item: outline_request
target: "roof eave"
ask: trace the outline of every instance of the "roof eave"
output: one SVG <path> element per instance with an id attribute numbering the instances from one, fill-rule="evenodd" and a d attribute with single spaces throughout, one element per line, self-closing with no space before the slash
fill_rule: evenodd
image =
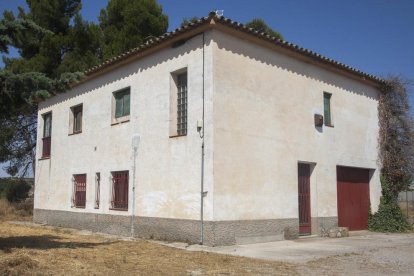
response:
<path id="1" fill-rule="evenodd" d="M 165 48 L 169 47 L 176 42 L 184 39 L 188 39 L 209 29 L 215 28 L 220 30 L 264 46 L 301 60 L 347 76 L 351 78 L 368 84 L 379 89 L 386 81 L 384 80 L 328 58 L 314 52 L 285 41 L 276 38 L 249 28 L 244 25 L 226 18 L 210 13 L 208 17 L 204 17 L 195 23 L 191 23 L 172 32 L 167 33 L 162 36 L 148 41 L 144 44 L 138 47 L 110 59 L 99 65 L 93 67 L 85 72 L 85 78 L 81 81 L 70 85 L 70 89 L 117 68 Z"/>

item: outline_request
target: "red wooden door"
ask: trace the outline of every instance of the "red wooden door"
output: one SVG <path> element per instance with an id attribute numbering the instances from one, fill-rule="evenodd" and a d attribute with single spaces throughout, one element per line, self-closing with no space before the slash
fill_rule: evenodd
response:
<path id="1" fill-rule="evenodd" d="M 311 220 L 310 197 L 310 164 L 298 164 L 298 193 L 299 215 L 299 234 L 302 235 L 311 234 Z"/>
<path id="2" fill-rule="evenodd" d="M 360 230 L 367 229 L 368 218 L 370 202 L 369 195 L 369 170 L 365 169 L 345 167 L 337 167 L 337 188 L 338 222 L 338 226 L 343 227 L 349 227 L 350 230 Z"/>

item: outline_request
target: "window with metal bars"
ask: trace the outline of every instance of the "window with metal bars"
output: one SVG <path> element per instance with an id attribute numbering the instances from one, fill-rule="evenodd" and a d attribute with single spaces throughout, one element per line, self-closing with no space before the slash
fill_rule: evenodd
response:
<path id="1" fill-rule="evenodd" d="M 128 210 L 128 196 L 129 188 L 128 190 L 129 176 L 129 172 L 127 171 L 118 171 L 116 172 L 112 172 L 112 192 L 111 207 L 112 209 L 121 210 Z"/>
<path id="2" fill-rule="evenodd" d="M 86 204 L 86 174 L 75 174 L 77 175 L 73 175 L 73 206 L 79 208 L 85 208 Z"/>
<path id="3" fill-rule="evenodd" d="M 99 209 L 100 203 L 100 181 L 101 181 L 100 177 L 100 173 L 96 173 L 95 180 L 95 209 Z"/>
<path id="4" fill-rule="evenodd" d="M 177 75 L 177 135 L 186 135 L 187 133 L 187 78 L 187 72 Z"/>

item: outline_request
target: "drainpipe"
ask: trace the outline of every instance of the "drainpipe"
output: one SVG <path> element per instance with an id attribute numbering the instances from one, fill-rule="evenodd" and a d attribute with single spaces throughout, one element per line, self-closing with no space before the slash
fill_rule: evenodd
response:
<path id="1" fill-rule="evenodd" d="M 202 128 L 200 130 L 199 128 L 200 134 L 200 138 L 202 139 L 201 152 L 201 182 L 200 203 L 201 201 L 200 210 L 200 244 L 204 244 L 204 216 L 203 218 L 204 212 L 204 198 L 206 194 L 206 192 L 204 192 L 204 120 L 204 115 L 205 107 L 204 109 L 205 101 L 205 89 L 204 84 L 205 80 L 204 73 L 205 67 L 204 69 L 205 57 L 205 32 L 203 32 L 202 35 L 202 41 L 203 45 L 202 50 L 202 121 L 200 125 L 197 126 Z"/>
<path id="2" fill-rule="evenodd" d="M 133 162 L 133 170 L 132 189 L 132 193 L 131 222 L 130 220 L 131 228 L 131 237 L 134 237 L 134 233 L 135 231 L 134 227 L 135 207 L 135 191 L 136 171 L 136 160 L 138 148 L 140 140 L 140 135 L 138 134 L 134 134 L 132 138 L 133 156 L 134 161 Z"/>

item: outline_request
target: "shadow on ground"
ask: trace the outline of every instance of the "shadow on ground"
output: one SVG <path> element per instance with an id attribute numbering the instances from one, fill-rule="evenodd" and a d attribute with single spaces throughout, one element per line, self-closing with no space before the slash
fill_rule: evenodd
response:
<path id="1" fill-rule="evenodd" d="M 68 248 L 74 249 L 79 248 L 92 248 L 101 245 L 105 245 L 114 243 L 117 241 L 111 241 L 99 243 L 79 242 L 68 242 L 62 241 L 62 238 L 52 235 L 43 235 L 39 236 L 22 236 L 8 237 L 4 238 L 0 237 L 0 250 L 6 252 L 10 252 L 11 249 L 16 248 L 41 249 Z"/>

